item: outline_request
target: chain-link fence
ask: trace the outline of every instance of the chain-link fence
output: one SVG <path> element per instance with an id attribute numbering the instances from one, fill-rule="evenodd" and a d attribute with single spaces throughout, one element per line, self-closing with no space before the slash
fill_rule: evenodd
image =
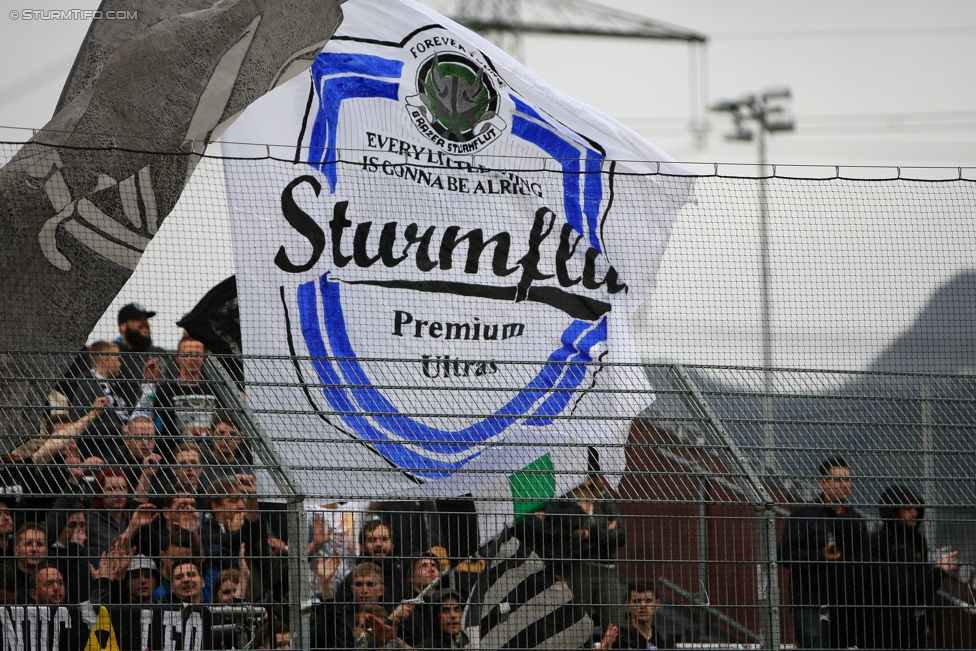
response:
<path id="1" fill-rule="evenodd" d="M 5 646 L 36 649 L 367 648 L 389 644 L 419 648 L 650 648 L 777 648 L 790 645 L 831 648 L 971 648 L 976 640 L 976 514 L 973 380 L 962 376 L 773 370 L 675 365 L 607 365 L 600 371 L 617 377 L 613 398 L 644 406 L 636 418 L 560 415 L 576 433 L 624 425 L 627 444 L 578 443 L 570 436 L 495 490 L 476 480 L 471 495 L 389 494 L 405 469 L 344 467 L 341 456 L 326 459 L 314 451 L 326 441 L 305 431 L 265 431 L 266 418 L 309 415 L 341 424 L 347 413 L 328 407 L 252 411 L 245 396 L 293 385 L 317 395 L 334 387 L 285 375 L 262 385 L 239 381 L 240 357 L 118 353 L 116 347 L 97 345 L 84 356 L 5 353 L 3 381 L 26 380 L 45 403 L 4 408 L 4 418 L 29 421 L 39 434 L 22 442 L 4 462 L 0 530 L 4 547 L 2 620 Z M 409 417 L 437 420 L 439 400 L 409 383 L 383 385 Z M 381 502 L 355 491 L 317 490 L 322 476 L 367 471 Z M 389 366 L 409 378 L 425 361 L 375 360 L 363 362 L 372 375 L 390 378 Z M 247 358 L 244 367 L 285 368 L 337 360 Z M 365 445 L 336 428 L 335 445 L 352 450 Z M 519 371 L 498 362 L 498 391 Z M 493 417 L 489 411 L 449 415 L 469 421 Z M 559 455 L 584 460 L 584 468 L 560 466 Z"/>
<path id="2" fill-rule="evenodd" d="M 973 351 L 974 185 L 969 169 L 911 181 L 901 174 L 853 180 L 834 170 L 824 178 L 696 176 L 668 164 L 609 160 L 529 111 L 522 135 L 559 148 L 552 158 L 455 157 L 369 132 L 366 151 L 315 148 L 301 139 L 288 146 L 233 146 L 234 158 L 155 153 L 124 179 L 75 180 L 66 161 L 93 151 L 6 146 L 0 220 L 8 281 L 0 311 L 0 547 L 0 635 L 10 651 L 379 648 L 973 648 L 976 637 L 976 524 Z M 457 215 L 460 194 L 497 196 L 470 215 Z"/>

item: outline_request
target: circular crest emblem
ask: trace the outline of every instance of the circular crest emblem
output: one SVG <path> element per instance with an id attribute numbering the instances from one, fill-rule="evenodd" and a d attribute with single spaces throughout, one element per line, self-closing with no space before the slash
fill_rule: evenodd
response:
<path id="1" fill-rule="evenodd" d="M 448 151 L 454 153 L 467 153 L 476 151 L 498 138 L 506 126 L 498 115 L 499 97 L 490 75 L 472 59 L 456 53 L 437 53 L 419 66 L 416 81 L 417 95 L 407 98 L 408 110 L 415 124 L 425 136 Z"/>

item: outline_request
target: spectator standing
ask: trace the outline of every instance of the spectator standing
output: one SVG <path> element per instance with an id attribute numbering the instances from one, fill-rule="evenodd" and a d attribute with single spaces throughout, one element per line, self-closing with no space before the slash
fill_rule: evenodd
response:
<path id="1" fill-rule="evenodd" d="M 203 483 L 207 486 L 221 477 L 231 477 L 243 474 L 253 474 L 253 458 L 240 432 L 229 414 L 219 411 L 212 419 L 212 426 L 207 435 L 200 440 L 201 452 L 204 464 Z"/>
<path id="2" fill-rule="evenodd" d="M 107 465 L 104 459 L 96 456 L 84 458 L 76 443 L 69 443 L 63 453 L 63 464 L 58 468 L 63 474 L 63 482 L 61 486 L 61 492 L 66 496 L 91 498 L 94 494 L 95 477 L 98 471 Z"/>
<path id="3" fill-rule="evenodd" d="M 151 370 L 147 379 L 144 372 L 147 363 L 152 370 L 155 366 L 161 371 L 163 357 L 168 351 L 153 344 L 150 320 L 157 312 L 147 310 L 141 303 L 135 302 L 124 305 L 118 312 L 119 336 L 116 341 L 120 350 L 124 355 L 122 376 L 127 380 L 126 387 L 127 398 L 130 405 L 134 405 L 140 394 L 140 384 L 150 378 L 155 373 Z M 158 377 L 158 370 L 155 374 Z"/>
<path id="4" fill-rule="evenodd" d="M 210 428 L 212 419 L 218 408 L 217 397 L 202 377 L 202 369 L 205 358 L 211 353 L 202 343 L 185 335 L 179 343 L 174 362 L 176 373 L 174 378 L 163 381 L 158 385 L 144 389 L 144 393 L 151 392 L 155 396 L 150 400 L 144 395 L 140 400 L 140 409 L 145 409 L 147 403 L 151 403 L 153 411 L 161 421 L 163 434 L 170 439 L 175 439 L 188 430 L 206 430 Z M 173 443 L 166 443 L 171 447 Z"/>
<path id="5" fill-rule="evenodd" d="M 26 522 L 17 529 L 14 539 L 14 556 L 9 564 L 14 571 L 16 579 L 16 602 L 22 604 L 29 603 L 29 598 L 30 583 L 41 565 L 45 564 L 47 557 L 46 533 L 41 525 L 34 522 Z"/>
<path id="6" fill-rule="evenodd" d="M 88 541 L 91 554 L 97 556 L 109 551 L 114 540 L 122 537 L 128 543 L 134 539 L 139 530 L 157 519 L 159 515 L 152 504 L 144 504 L 140 505 L 128 497 L 131 493 L 125 473 L 121 470 L 114 468 L 102 470 L 96 478 L 95 489 L 96 496 L 93 502 L 93 508 L 88 519 Z"/>
<path id="7" fill-rule="evenodd" d="M 171 591 L 173 576 L 173 567 L 179 562 L 201 558 L 202 554 L 202 547 L 200 539 L 197 533 L 186 529 L 178 528 L 172 528 L 164 531 L 162 538 L 160 555 L 161 579 L 159 586 L 154 590 L 154 599 L 161 600 L 167 598 Z M 202 594 L 204 601 L 210 601 L 213 579 L 219 573 L 219 569 L 214 568 L 207 571 L 204 577 L 204 584 Z"/>
<path id="8" fill-rule="evenodd" d="M 87 364 L 81 375 L 70 383 L 70 393 L 67 397 L 73 409 L 72 420 L 78 421 L 84 418 L 88 411 L 87 405 L 93 405 L 96 398 L 104 397 L 108 404 L 104 411 L 88 428 L 78 442 L 83 457 L 97 456 L 104 457 L 105 451 L 102 446 L 104 441 L 113 441 L 121 428 L 129 419 L 131 404 L 126 397 L 125 382 L 121 379 L 122 371 L 122 361 L 119 351 L 119 345 L 113 342 L 97 341 L 84 354 Z"/>
<path id="9" fill-rule="evenodd" d="M 68 496 L 57 500 L 46 521 L 48 548 L 48 558 L 57 564 L 66 582 L 68 602 L 79 603 L 88 599 L 91 589 L 89 565 L 98 563 L 98 559 L 89 555 L 87 527 L 87 513 L 85 505 L 75 497 Z"/>
<path id="10" fill-rule="evenodd" d="M 520 535 L 547 563 L 550 568 L 567 582 L 584 609 L 598 625 L 605 627 L 612 622 L 626 621 L 627 613 L 624 605 L 627 599 L 626 580 L 615 568 L 613 557 L 618 548 L 626 544 L 626 532 L 615 503 L 606 499 L 601 478 L 595 477 L 570 492 L 559 501 L 547 505 L 542 513 L 532 518 L 527 518 L 519 525 Z"/>
<path id="11" fill-rule="evenodd" d="M 156 450 L 156 427 L 152 420 L 145 416 L 136 416 L 123 426 L 121 433 L 121 444 L 109 459 L 112 464 L 123 468 L 129 486 L 133 487 L 134 500 L 145 504 L 154 492 L 154 479 L 161 473 L 163 458 Z"/>
<path id="12" fill-rule="evenodd" d="M 258 510 L 255 497 L 256 483 L 254 476 L 232 478 L 223 478 L 214 482 L 207 491 L 210 496 L 210 513 L 204 518 L 201 529 L 204 547 L 221 569 L 237 561 L 243 544 L 251 568 L 252 576 L 251 594 L 262 594 L 271 587 L 272 580 L 279 574 L 274 571 L 274 560 L 287 553 L 287 546 L 274 532 Z"/>
<path id="13" fill-rule="evenodd" d="M 865 624 L 856 617 L 864 609 L 856 607 L 863 602 L 861 571 L 866 539 L 865 520 L 860 512 L 846 503 L 853 487 L 851 469 L 843 456 L 834 456 L 822 462 L 819 468 L 821 494 L 814 503 L 796 508 L 787 520 L 778 552 L 779 561 L 790 568 L 790 591 L 794 636 L 797 646 L 806 649 L 828 648 L 842 644 L 841 649 L 855 644 L 856 636 L 864 632 Z"/>
<path id="14" fill-rule="evenodd" d="M 142 555 L 130 556 L 129 552 L 117 546 L 115 555 L 101 558 L 97 569 L 93 564 L 91 571 L 96 584 L 91 596 L 91 602 L 98 604 L 145 604 L 154 603 L 153 594 L 161 579 L 155 563 L 150 559 Z"/>
<path id="15" fill-rule="evenodd" d="M 206 509 L 209 505 L 205 488 L 208 484 L 204 482 L 205 470 L 202 454 L 196 442 L 191 440 L 184 440 L 175 444 L 171 450 L 173 462 L 166 472 L 158 476 L 160 480 L 157 485 L 156 492 L 161 492 L 161 485 L 168 484 L 173 490 L 194 496 L 197 501 L 198 508 Z"/>
<path id="16" fill-rule="evenodd" d="M 611 623 L 607 628 L 600 648 L 632 649 L 676 648 L 675 641 L 664 635 L 655 626 L 655 616 L 659 608 L 659 603 L 652 585 L 646 582 L 631 582 L 628 586 L 628 600 L 627 604 L 628 618 L 626 625 L 617 626 Z"/>
<path id="17" fill-rule="evenodd" d="M 456 591 L 447 589 L 434 592 L 431 598 L 431 604 L 435 611 L 435 615 L 433 619 L 433 629 L 424 642 L 423 648 L 432 649 L 453 649 L 464 648 L 468 642 L 467 635 L 461 630 L 462 618 L 462 608 L 461 595 Z"/>
<path id="18" fill-rule="evenodd" d="M 0 487 L 13 511 L 15 525 L 27 521 L 43 521 L 58 496 L 67 492 L 75 492 L 70 483 L 71 476 L 64 461 L 76 448 L 75 440 L 104 412 L 108 402 L 104 396 L 95 397 L 92 408 L 84 417 L 74 421 L 68 408 L 68 399 L 61 393 L 54 391 L 48 395 L 48 404 L 51 408 L 46 412 L 41 428 L 41 437 L 29 440 L 16 448 L 4 461 L 0 471 Z"/>
<path id="19" fill-rule="evenodd" d="M 432 619 L 429 605 L 425 603 L 417 604 L 397 604 L 393 611 L 392 618 L 398 628 L 401 638 L 407 643 L 415 646 L 421 644 L 431 629 Z M 409 594 L 403 595 L 403 599 L 419 599 L 426 589 L 430 595 L 434 590 L 430 586 L 441 577 L 442 568 L 440 559 L 430 552 L 413 560 L 408 573 Z M 437 585 L 442 589 L 449 587 L 444 580 L 445 585 Z"/>
<path id="20" fill-rule="evenodd" d="M 39 605 L 60 605 L 65 603 L 67 594 L 65 581 L 59 569 L 55 565 L 43 564 L 38 566 L 35 572 L 31 575 L 29 583 L 29 592 L 30 602 Z"/>
<path id="21" fill-rule="evenodd" d="M 204 581 L 201 567 L 197 562 L 190 560 L 181 560 L 173 564 L 172 573 L 171 594 L 168 600 L 171 603 L 195 604 L 204 603 L 203 593 Z"/>
<path id="22" fill-rule="evenodd" d="M 907 486 L 893 485 L 885 489 L 878 501 L 879 516 L 882 520 L 882 527 L 870 537 L 871 556 L 874 563 L 874 616 L 873 639 L 867 641 L 861 648 L 904 649 L 929 649 L 928 632 L 933 623 L 931 610 L 934 605 L 936 592 L 940 588 L 947 573 L 956 569 L 955 551 L 940 560 L 937 565 L 929 562 L 927 541 L 919 526 L 925 514 L 923 500 Z"/>
<path id="23" fill-rule="evenodd" d="M 180 493 L 173 489 L 168 491 L 169 495 L 160 502 L 164 529 L 171 531 L 181 529 L 199 536 L 200 530 L 200 517 L 195 496 L 188 493 Z"/>
<path id="24" fill-rule="evenodd" d="M 242 558 L 240 562 L 240 569 L 234 568 L 228 568 L 221 571 L 214 582 L 214 586 L 212 602 L 222 604 L 240 603 L 249 600 L 248 586 L 250 581 L 250 573 L 246 561 Z"/>
<path id="25" fill-rule="evenodd" d="M 401 567 L 400 559 L 394 555 L 397 548 L 397 541 L 393 538 L 392 528 L 386 518 L 374 518 L 364 524 L 359 536 L 361 549 L 360 562 L 369 562 L 374 564 L 382 570 L 385 593 L 382 602 L 387 603 L 398 602 L 403 594 L 404 582 L 400 571 Z M 344 601 L 348 601 L 351 595 L 353 577 L 351 573 L 345 579 L 340 589 L 339 595 Z"/>
<path id="26" fill-rule="evenodd" d="M 385 589 L 382 568 L 373 562 L 364 561 L 357 564 L 351 574 L 351 601 L 325 598 L 313 608 L 311 629 L 313 638 L 313 648 L 333 648 L 350 649 L 355 645 L 354 633 L 356 606 L 366 604 L 380 605 L 384 599 Z M 329 569 L 334 572 L 338 564 L 328 564 Z M 324 584 L 328 585 L 331 576 L 324 576 Z"/>

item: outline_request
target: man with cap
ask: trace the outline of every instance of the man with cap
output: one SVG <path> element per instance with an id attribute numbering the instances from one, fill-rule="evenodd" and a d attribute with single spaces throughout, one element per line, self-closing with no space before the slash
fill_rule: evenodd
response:
<path id="1" fill-rule="evenodd" d="M 103 605 L 123 603 L 134 604 L 146 604 L 154 602 L 152 595 L 161 580 L 161 576 L 154 561 L 143 555 L 131 556 L 120 548 L 116 557 L 110 554 L 100 560 L 98 568 L 91 567 L 92 576 L 95 580 L 95 586 L 91 593 L 90 602 Z"/>
<path id="2" fill-rule="evenodd" d="M 142 353 L 138 355 L 124 355 L 122 376 L 128 381 L 127 398 L 134 407 L 140 396 L 143 382 L 156 382 L 165 366 L 165 362 L 159 356 L 167 353 L 166 349 L 153 345 L 149 320 L 157 313 L 146 309 L 141 303 L 133 302 L 125 305 L 118 311 L 118 325 L 120 334 L 116 341 L 121 353 Z"/>
<path id="3" fill-rule="evenodd" d="M 164 349 L 154 346 L 152 340 L 149 319 L 155 316 L 156 312 L 148 310 L 140 303 L 135 302 L 124 305 L 118 312 L 118 324 L 120 335 L 118 342 L 122 352 L 136 352 L 163 353 Z"/>

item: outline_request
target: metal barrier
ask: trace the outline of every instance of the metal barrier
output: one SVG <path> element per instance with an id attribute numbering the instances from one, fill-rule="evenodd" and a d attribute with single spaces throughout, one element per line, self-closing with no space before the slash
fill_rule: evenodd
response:
<path id="1" fill-rule="evenodd" d="M 7 391 L 0 422 L 30 423 L 39 436 L 20 441 L 0 472 L 0 536 L 4 553 L 0 614 L 4 648 L 87 649 L 366 648 L 402 643 L 414 647 L 524 648 L 645 647 L 778 649 L 818 643 L 827 648 L 973 648 L 976 638 L 976 436 L 976 381 L 973 377 L 666 365 L 605 365 L 623 388 L 605 396 L 644 408 L 602 418 L 565 416 L 572 432 L 590 431 L 630 422 L 619 468 L 606 461 L 619 451 L 589 443 L 583 482 L 565 493 L 546 495 L 532 487 L 556 485 L 553 466 L 535 465 L 507 485 L 508 495 L 385 495 L 382 503 L 319 489 L 311 478 L 350 470 L 312 453 L 327 441 L 338 449 L 361 442 L 264 427 L 300 413 L 290 406 L 254 413 L 245 397 L 252 392 L 297 389 L 321 392 L 324 385 L 287 380 L 253 385 L 234 378 L 239 358 L 194 357 L 195 378 L 174 394 L 176 361 L 161 354 L 162 376 L 152 382 L 125 369 L 143 369 L 149 357 L 106 350 L 80 356 L 0 352 L 0 384 Z M 416 386 L 387 386 L 415 418 L 441 419 Z M 247 358 L 243 367 L 286 365 L 310 360 Z M 369 470 L 378 488 L 401 468 Z M 371 359 L 374 367 L 422 363 Z M 581 444 L 549 442 L 554 454 Z M 339 418 L 340 412 L 318 409 L 321 419 Z M 472 420 L 485 414 L 451 414 Z"/>

